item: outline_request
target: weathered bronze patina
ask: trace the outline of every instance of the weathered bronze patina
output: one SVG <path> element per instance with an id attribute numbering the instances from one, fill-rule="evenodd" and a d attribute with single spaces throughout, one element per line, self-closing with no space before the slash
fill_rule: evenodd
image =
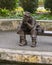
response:
<path id="1" fill-rule="evenodd" d="M 19 33 L 20 37 L 20 44 L 18 45 L 22 46 L 27 45 L 26 34 L 30 34 L 32 40 L 32 44 L 31 47 L 36 47 L 37 40 L 36 42 L 37 34 L 37 32 L 42 32 L 42 31 L 39 25 L 38 26 L 36 20 L 34 20 L 31 16 L 29 12 L 25 12 L 22 22 L 21 26 L 20 26 L 18 31 L 16 32 Z"/>

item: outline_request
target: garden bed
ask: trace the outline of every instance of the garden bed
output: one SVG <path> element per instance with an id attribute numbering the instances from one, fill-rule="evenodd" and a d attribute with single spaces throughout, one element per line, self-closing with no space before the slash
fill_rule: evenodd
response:
<path id="1" fill-rule="evenodd" d="M 36 19 L 37 20 L 52 20 L 52 15 L 47 13 L 34 13 L 36 14 L 32 14 L 32 17 Z M 10 18 L 15 19 L 20 19 L 24 18 L 20 15 L 13 14 L 15 15 L 7 16 L 0 16 L 0 19 L 12 19 Z"/>

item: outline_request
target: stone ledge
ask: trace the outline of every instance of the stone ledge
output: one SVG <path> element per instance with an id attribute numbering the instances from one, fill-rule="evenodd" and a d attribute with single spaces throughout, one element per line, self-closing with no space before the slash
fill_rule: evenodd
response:
<path id="1" fill-rule="evenodd" d="M 21 19 L 0 19 L 0 30 L 5 31 L 6 31 L 10 30 L 8 31 L 12 30 L 16 30 L 18 25 L 19 24 L 21 24 L 19 22 L 23 20 Z M 35 20 L 46 30 L 52 30 L 52 20 Z"/>
<path id="2" fill-rule="evenodd" d="M 48 64 L 52 64 L 52 52 L 48 52 L 36 51 L 31 51 L 19 50 L 6 49 L 4 49 L 0 48 L 0 59 L 3 60 L 14 61 L 18 62 L 22 62 L 35 63 L 40 63 L 44 64 L 44 63 Z"/>

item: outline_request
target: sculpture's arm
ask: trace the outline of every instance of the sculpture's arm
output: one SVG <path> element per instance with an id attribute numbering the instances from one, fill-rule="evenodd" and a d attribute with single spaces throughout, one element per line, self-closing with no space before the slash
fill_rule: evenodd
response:
<path id="1" fill-rule="evenodd" d="M 27 22 L 25 22 L 29 27 L 31 29 L 34 27 L 36 27 L 36 21 L 32 20 L 32 24 L 31 24 Z"/>
<path id="2" fill-rule="evenodd" d="M 33 27 L 33 25 L 29 24 L 31 23 L 26 22 L 26 23 L 29 27 L 31 30 Z"/>

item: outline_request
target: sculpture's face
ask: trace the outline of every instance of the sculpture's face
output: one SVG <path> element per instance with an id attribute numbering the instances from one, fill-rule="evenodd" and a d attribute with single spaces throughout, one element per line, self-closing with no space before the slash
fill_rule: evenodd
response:
<path id="1" fill-rule="evenodd" d="M 27 22 L 30 18 L 30 15 L 27 13 L 25 13 L 23 18 L 25 19 L 23 20 Z"/>
<path id="2" fill-rule="evenodd" d="M 25 12 L 24 15 L 25 18 L 29 18 L 30 16 L 30 12 Z"/>

